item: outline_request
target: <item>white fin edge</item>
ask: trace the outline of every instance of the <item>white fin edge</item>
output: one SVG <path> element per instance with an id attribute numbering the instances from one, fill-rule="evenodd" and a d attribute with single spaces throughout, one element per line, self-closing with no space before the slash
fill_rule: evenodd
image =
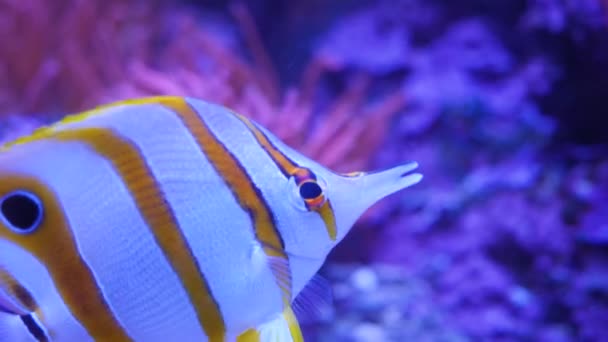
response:
<path id="1" fill-rule="evenodd" d="M 237 342 L 304 342 L 303 336 L 297 319 L 291 307 L 286 307 L 282 313 L 272 320 L 262 324 L 257 328 L 249 330 L 237 338 Z"/>

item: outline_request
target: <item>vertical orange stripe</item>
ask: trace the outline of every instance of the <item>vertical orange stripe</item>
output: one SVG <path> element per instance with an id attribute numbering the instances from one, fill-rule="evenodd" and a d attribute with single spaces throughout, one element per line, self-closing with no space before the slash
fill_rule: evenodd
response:
<path id="1" fill-rule="evenodd" d="M 35 179 L 14 175 L 3 175 L 0 184 L 0 193 L 7 193 L 19 189 L 30 191 L 38 195 L 45 206 L 45 216 L 39 228 L 31 234 L 23 235 L 13 233 L 5 228 L 0 230 L 0 237 L 17 244 L 25 249 L 37 258 L 47 269 L 53 281 L 70 312 L 77 318 L 93 338 L 105 341 L 132 341 L 116 319 L 104 299 L 93 275 L 87 264 L 82 259 L 77 249 L 72 231 L 54 194 L 44 185 Z"/>
<path id="2" fill-rule="evenodd" d="M 252 220 L 256 236 L 259 241 L 263 242 L 266 255 L 285 259 L 288 262 L 284 249 L 284 245 L 269 207 L 258 188 L 257 188 L 235 156 L 221 143 L 198 114 L 194 111 L 186 101 L 180 98 L 164 98 L 160 103 L 175 112 L 193 136 L 202 152 L 206 155 L 212 165 L 230 189 L 242 208 L 249 214 Z M 280 281 L 279 286 L 284 290 L 284 294 L 291 300 L 291 289 L 282 288 Z M 284 276 L 273 270 L 276 279 L 284 279 Z M 289 271 L 287 283 L 291 285 L 291 275 Z"/>
<path id="3" fill-rule="evenodd" d="M 85 128 L 55 132 L 52 137 L 64 141 L 75 141 L 87 143 L 98 153 L 112 163 L 132 195 L 141 214 L 154 236 L 156 241 L 181 281 L 195 310 L 199 321 L 210 341 L 223 341 L 226 332 L 224 322 L 217 304 L 213 298 L 206 280 L 197 263 L 188 244 L 179 227 L 172 211 L 166 202 L 159 185 L 154 177 L 141 153 L 135 145 L 105 129 L 95 128 Z"/>
<path id="4" fill-rule="evenodd" d="M 239 114 L 232 113 L 245 124 L 255 137 L 258 142 L 263 148 L 275 163 L 281 170 L 283 174 L 287 177 L 294 176 L 298 171 L 302 167 L 300 167 L 293 162 L 273 145 L 262 131 L 257 128 L 249 119 Z"/>
<path id="5" fill-rule="evenodd" d="M 286 177 L 295 176 L 302 173 L 312 173 L 310 170 L 303 168 L 292 161 L 272 144 L 263 132 L 254 125 L 250 120 L 243 116 L 238 114 L 235 114 L 248 128 L 255 137 L 259 144 L 260 144 Z M 337 234 L 337 230 L 334 213 L 329 198 L 321 208 L 316 210 L 322 218 L 329 236 L 332 241 L 336 239 Z"/>
<path id="6" fill-rule="evenodd" d="M 337 228 L 334 213 L 329 198 L 320 208 L 316 210 L 321 217 L 326 227 L 329 236 L 332 241 L 336 240 L 337 236 Z"/>

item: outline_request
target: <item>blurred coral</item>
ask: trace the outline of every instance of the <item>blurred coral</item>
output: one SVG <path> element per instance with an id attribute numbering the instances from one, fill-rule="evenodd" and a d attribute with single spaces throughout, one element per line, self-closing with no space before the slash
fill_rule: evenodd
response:
<path id="1" fill-rule="evenodd" d="M 418 160 L 426 180 L 378 206 L 338 247 L 324 272 L 334 285 L 337 313 L 306 331 L 314 340 L 525 341 L 604 341 L 608 311 L 608 148 L 605 108 L 608 84 L 608 0 L 533 0 L 511 1 L 463 0 L 312 1 L 250 0 L 251 12 L 242 5 L 225 6 L 235 23 L 224 13 L 211 12 L 206 4 L 189 7 L 170 0 L 81 1 L 0 0 L 0 61 L 0 80 L 0 114 L 12 136 L 52 117 L 121 98 L 158 94 L 188 95 L 219 102 L 252 117 L 275 132 L 294 147 L 339 170 L 389 166 L 406 160 Z M 292 66 L 273 62 L 308 49 L 313 57 L 301 71 L 301 82 L 293 88 L 284 86 L 279 75 Z M 309 27 L 324 14 L 328 28 Z M 285 31 L 270 38 L 267 33 Z"/>
<path id="2" fill-rule="evenodd" d="M 596 1 L 527 1 L 523 7 L 472 0 L 458 2 L 405 0 L 372 4 L 347 14 L 322 40 L 322 52 L 373 74 L 405 75 L 397 81 L 408 95 L 408 105 L 375 161 L 382 165 L 409 158 L 419 161 L 425 176 L 424 186 L 414 187 L 390 205 L 374 213 L 367 227 L 346 238 L 335 254 L 335 261 L 356 261 L 401 265 L 416 276 L 411 285 L 423 280 L 433 290 L 419 298 L 444 318 L 444 332 L 460 331 L 473 340 L 495 340 L 600 341 L 601 319 L 608 319 L 608 286 L 602 274 L 608 269 L 605 247 L 608 240 L 606 146 L 566 148 L 574 142 L 562 140 L 564 130 L 580 130 L 583 135 L 591 132 L 579 123 L 589 119 L 589 112 L 578 108 L 606 97 L 593 97 L 606 89 L 594 85 L 591 77 L 580 82 L 601 90 L 585 92 L 583 97 L 573 95 L 572 79 L 584 64 L 568 64 L 561 54 L 563 40 L 581 41 L 597 29 L 606 37 L 608 20 Z M 387 55 L 358 54 L 361 42 L 345 43 L 354 31 Z M 375 317 L 356 317 L 360 325 L 373 323 L 391 329 Z M 556 105 L 569 98 L 576 104 L 567 114 Z M 601 84 L 607 80 L 594 68 L 589 74 Z M 432 340 L 436 330 L 429 328 L 425 336 Z M 348 304 L 339 302 L 348 319 Z M 389 280 L 377 286 L 390 290 Z M 600 122 L 587 121 L 593 126 L 606 128 Z M 566 83 L 568 92 L 557 92 Z M 360 27 L 349 29 L 355 21 Z M 328 268 L 329 277 L 336 272 Z"/>
<path id="3" fill-rule="evenodd" d="M 257 31 L 255 22 L 243 4 L 232 5 L 231 10 L 252 57 L 252 65 L 240 57 L 233 37 L 226 37 L 227 28 L 213 30 L 214 25 L 223 25 L 220 19 L 199 13 L 192 8 L 178 7 L 166 1 L 116 0 L 106 2 L 69 0 L 53 2 L 38 0 L 22 1 L 2 0 L 0 35 L 3 41 L 0 51 L 2 65 L 0 77 L 9 81 L 0 88 L 0 113 L 46 113 L 54 118 L 66 112 L 79 111 L 104 102 L 141 96 L 164 94 L 191 96 L 222 104 L 253 118 L 273 131 L 290 145 L 328 166 L 341 171 L 350 171 L 364 168 L 382 141 L 389 121 L 404 106 L 404 98 L 400 92 L 387 95 L 372 105 L 368 100 L 369 77 L 362 75 L 355 76 L 342 94 L 333 95 L 330 103 L 318 103 L 317 93 L 326 74 L 338 71 L 344 67 L 319 55 L 315 57 L 304 72 L 302 85 L 282 91 L 276 72 Z"/>
<path id="4" fill-rule="evenodd" d="M 105 2 L 85 1 L 49 1 L 37 0 L 25 1 L 3 0 L 0 4 L 2 25 L 0 33 L 3 43 L 0 49 L 2 78 L 8 81 L 2 84 L 2 100 L 0 104 L 2 112 L 52 112 L 81 109 L 97 99 L 100 91 L 123 78 L 126 70 L 125 62 L 137 59 L 150 60 L 149 49 L 144 47 L 150 43 L 150 37 L 157 35 L 160 25 L 149 25 L 159 19 L 155 13 L 160 13 L 156 7 L 142 6 L 144 2 L 109 1 Z"/>

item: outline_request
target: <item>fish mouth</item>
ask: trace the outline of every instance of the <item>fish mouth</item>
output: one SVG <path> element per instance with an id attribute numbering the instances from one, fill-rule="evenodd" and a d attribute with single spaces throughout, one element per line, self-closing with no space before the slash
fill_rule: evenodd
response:
<path id="1" fill-rule="evenodd" d="M 385 196 L 416 184 L 422 180 L 423 176 L 421 173 L 417 173 L 413 172 L 420 166 L 417 162 L 412 161 L 392 168 L 391 169 L 370 173 L 365 175 L 363 185 L 365 187 L 372 192 L 378 192 L 378 199 Z"/>
<path id="2" fill-rule="evenodd" d="M 397 171 L 401 172 L 400 177 L 402 178 L 407 176 L 411 174 L 412 171 L 416 170 L 419 166 L 420 165 L 416 162 L 411 162 L 404 165 L 397 167 L 399 170 Z"/>

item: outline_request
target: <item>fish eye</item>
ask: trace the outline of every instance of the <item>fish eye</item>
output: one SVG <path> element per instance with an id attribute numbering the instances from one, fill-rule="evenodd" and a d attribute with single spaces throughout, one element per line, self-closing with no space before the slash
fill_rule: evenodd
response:
<path id="1" fill-rule="evenodd" d="M 21 234 L 25 234 L 33 232 L 41 223 L 43 215 L 43 209 L 41 201 L 35 194 L 22 190 L 9 193 L 0 199 L 0 218 L 5 225 L 14 232 Z"/>
<path id="2" fill-rule="evenodd" d="M 306 180 L 299 184 L 299 194 L 309 208 L 317 208 L 322 206 L 325 202 L 325 198 L 323 189 L 316 180 L 310 179 Z"/>

